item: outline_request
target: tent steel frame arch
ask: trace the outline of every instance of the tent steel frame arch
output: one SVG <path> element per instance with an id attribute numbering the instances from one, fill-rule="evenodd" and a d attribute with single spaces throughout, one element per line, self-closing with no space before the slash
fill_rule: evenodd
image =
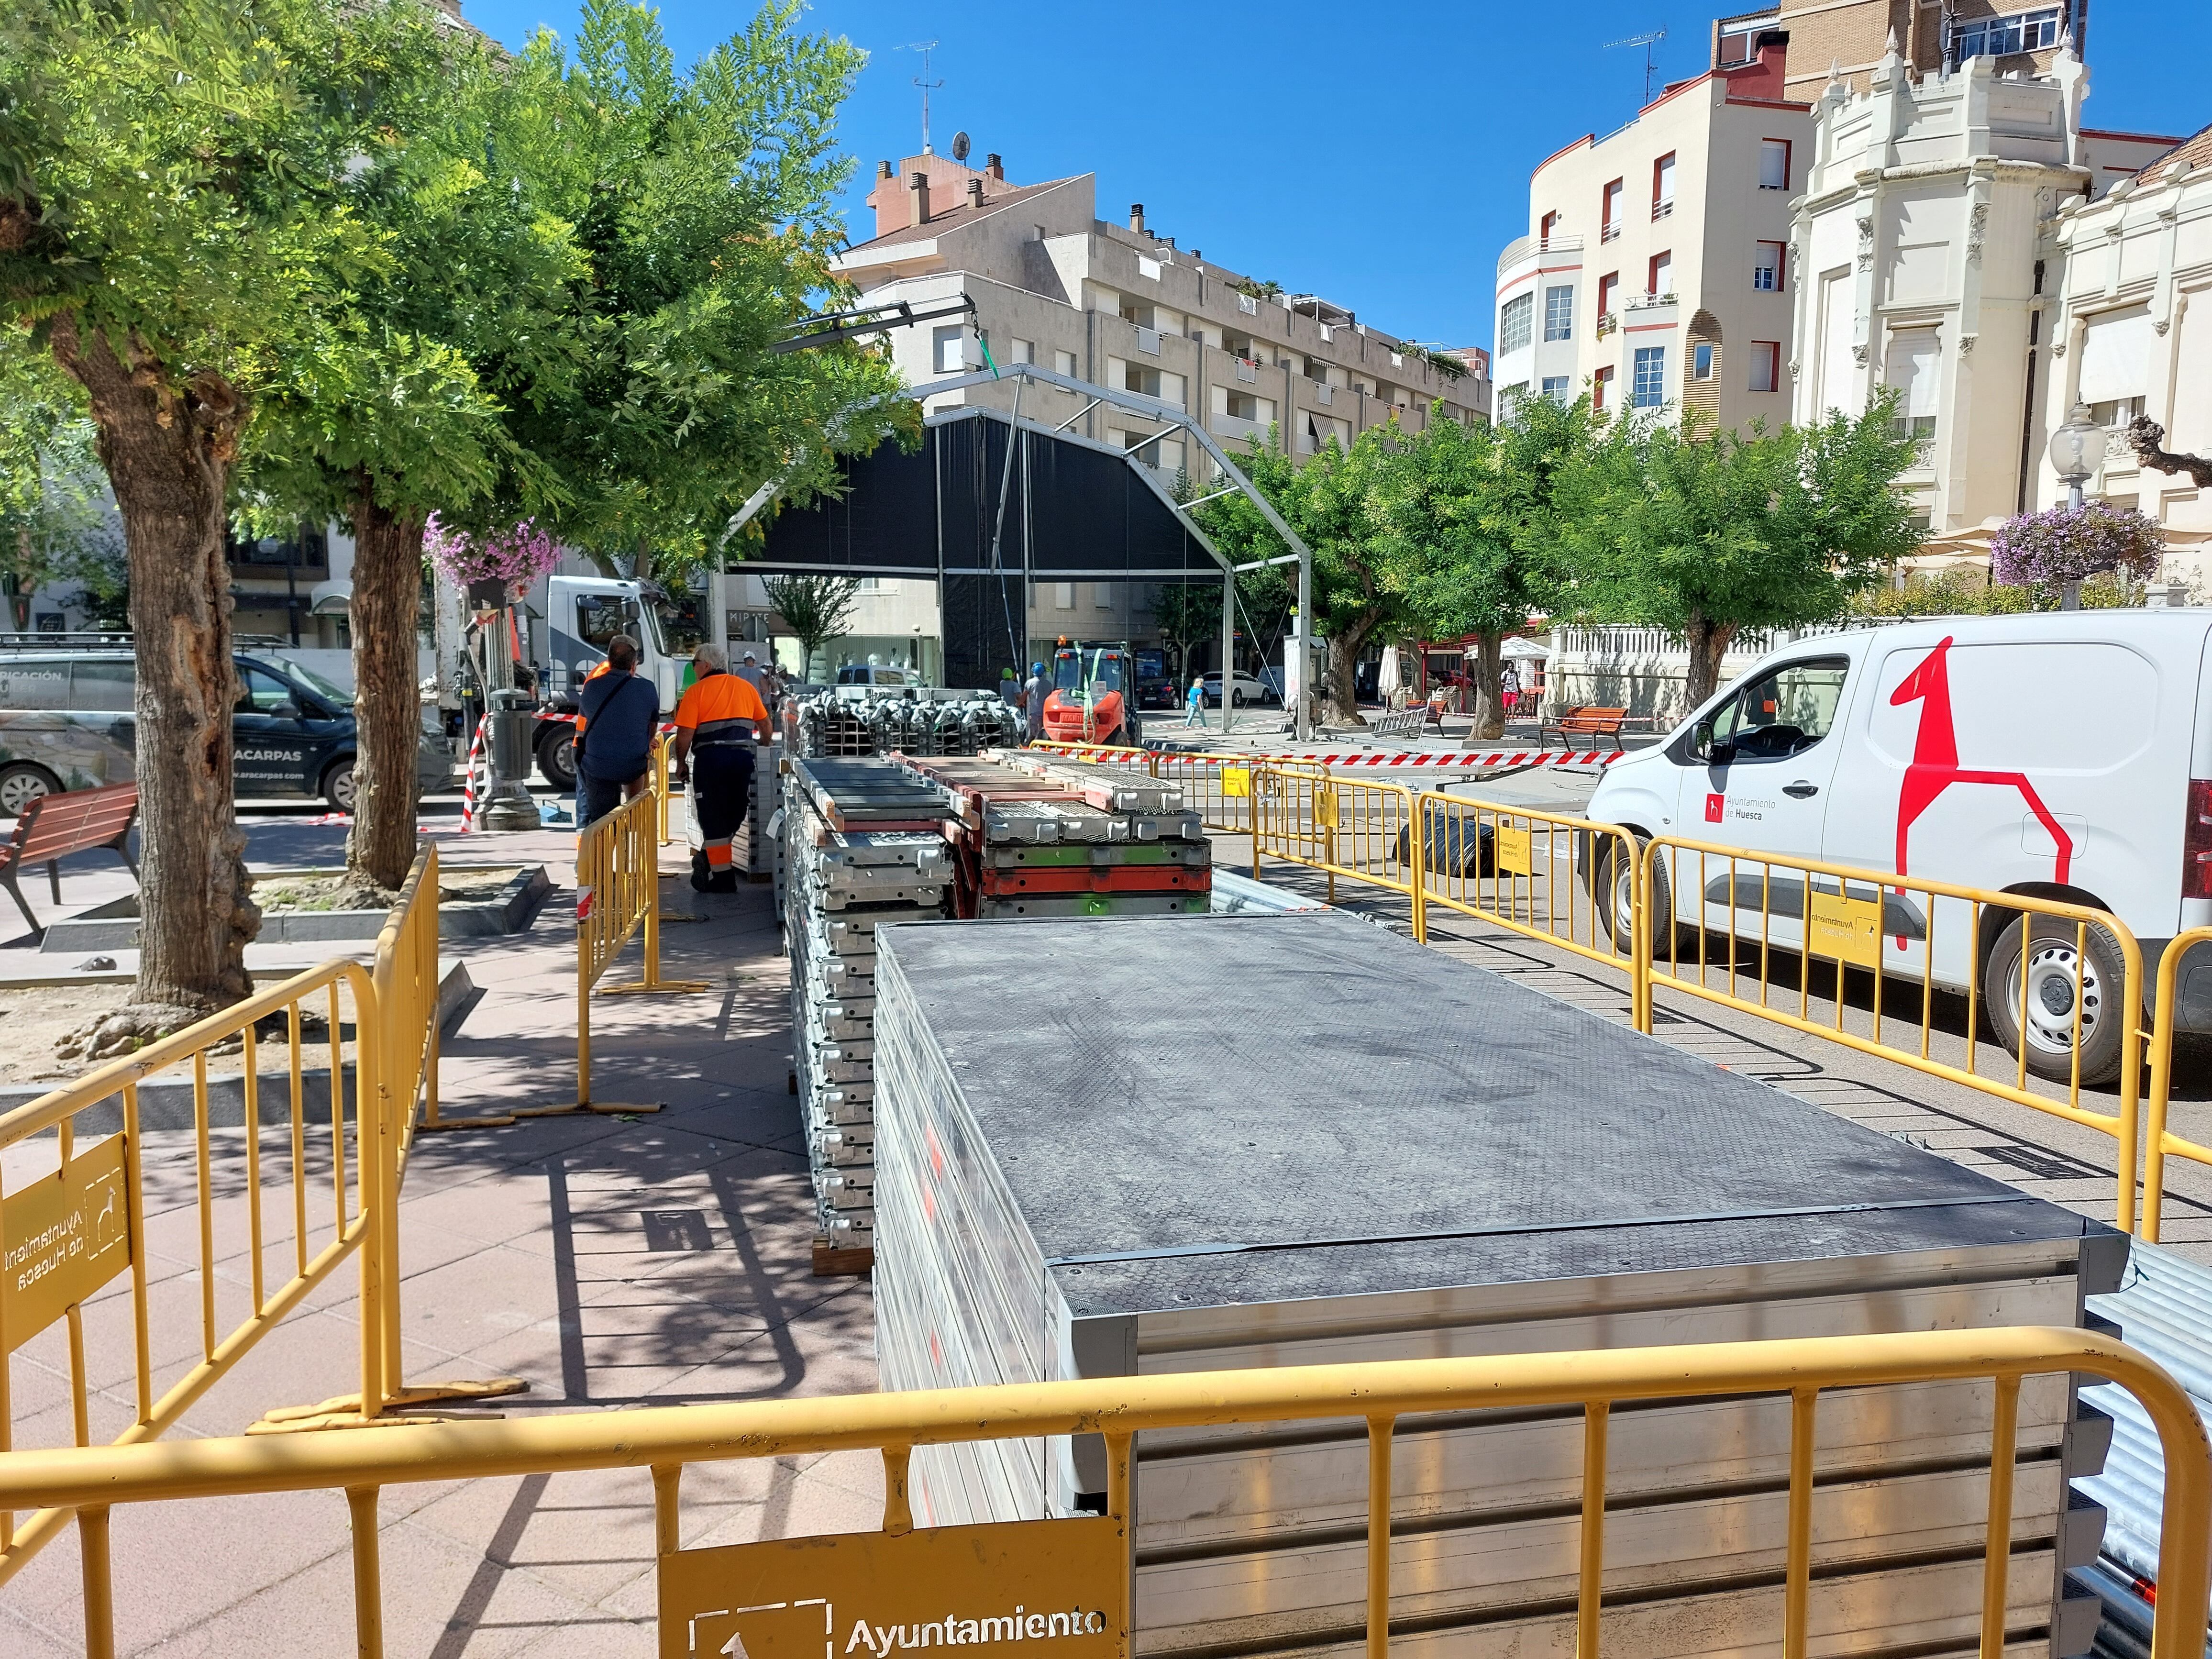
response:
<path id="1" fill-rule="evenodd" d="M 1313 556 L 1311 550 L 1194 416 L 1158 399 L 1075 379 L 1027 363 L 1013 363 L 997 372 L 976 371 L 909 389 L 918 402 L 975 387 L 1015 382 L 1016 408 L 1011 414 L 981 405 L 965 405 L 927 416 L 926 424 L 939 425 L 955 418 L 1005 419 L 1016 434 L 1039 435 L 1120 455 L 1222 568 L 1224 585 L 1222 650 L 1222 713 L 1224 732 L 1231 725 L 1234 706 L 1235 578 L 1239 570 L 1297 561 L 1297 629 L 1289 648 L 1304 653 L 1312 609 Z M 1090 401 L 1077 417 L 1105 404 L 1188 434 L 1213 461 L 1233 489 L 1248 498 L 1292 554 L 1240 566 L 1230 563 L 1197 524 L 1184 503 L 1177 503 L 1133 450 L 1119 450 L 1092 439 L 1018 416 L 1019 398 L 1024 382 L 1063 392 Z M 1297 678 L 1300 692 L 1292 711 L 1294 738 L 1300 743 L 1311 739 L 1311 663 L 1301 660 Z M 746 501 L 725 533 L 725 541 L 775 499 L 777 481 L 764 485 Z M 1169 434 L 1165 429 L 1146 441 L 1140 449 Z"/>

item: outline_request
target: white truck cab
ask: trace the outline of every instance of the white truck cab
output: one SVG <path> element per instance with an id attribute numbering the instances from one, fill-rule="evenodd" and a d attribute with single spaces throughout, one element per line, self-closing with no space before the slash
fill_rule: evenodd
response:
<path id="1" fill-rule="evenodd" d="M 1917 620 L 1806 639 L 1771 653 L 1695 711 L 1665 741 L 1614 763 L 1593 794 L 1589 815 L 1649 837 L 1668 836 L 2094 906 L 2116 915 L 2141 941 L 2146 981 L 2178 932 L 2212 921 L 2212 684 L 2206 680 L 2212 610 L 2118 610 Z M 2150 985 L 2127 987 L 2118 941 L 2093 931 L 2086 964 L 2078 964 L 2074 927 L 1987 913 L 1977 929 L 1966 902 L 1882 891 L 1882 969 L 1960 991 L 1976 983 L 2000 1036 L 2018 1053 L 2021 975 L 2028 979 L 2027 1060 L 2041 1076 L 2071 1074 L 2078 966 L 2083 1081 L 2117 1075 L 2126 998 L 2147 1000 Z M 1705 864 L 1704 894 L 1672 892 L 1671 860 L 1661 859 L 1650 899 L 1654 920 L 1757 938 L 1763 889 L 1771 943 L 1795 949 L 1807 900 L 1803 873 L 1744 862 Z M 2177 1004 L 2183 1029 L 2212 1030 L 2212 951 L 2182 963 Z M 1617 930 L 1630 892 L 1623 862 L 1601 848 L 1591 884 Z M 1680 884 L 1695 885 L 1698 865 L 1690 854 Z M 1814 897 L 1838 884 L 1814 878 Z"/>
<path id="2" fill-rule="evenodd" d="M 688 658 L 672 655 L 662 619 L 670 596 L 655 583 L 635 580 L 554 575 L 547 579 L 546 603 L 550 683 L 545 689 L 552 698 L 573 702 L 590 671 L 605 658 L 606 643 L 619 633 L 627 635 L 640 645 L 638 672 L 657 686 L 663 714 L 672 712 L 681 696 Z"/>

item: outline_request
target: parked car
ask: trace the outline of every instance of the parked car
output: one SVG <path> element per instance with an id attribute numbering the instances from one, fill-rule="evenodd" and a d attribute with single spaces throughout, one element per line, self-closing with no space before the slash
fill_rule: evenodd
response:
<path id="1" fill-rule="evenodd" d="M 40 795 L 135 780 L 135 659 L 128 646 L 0 647 L 0 816 L 15 816 Z M 239 795 L 322 795 L 335 811 L 351 811 L 357 730 L 351 694 L 275 649 L 253 648 L 234 657 L 240 693 L 233 714 L 233 773 Z M 424 731 L 417 748 L 417 781 L 425 791 L 446 788 L 452 780 L 453 754 L 444 738 Z"/>
<path id="2" fill-rule="evenodd" d="M 836 684 L 844 685 L 904 688 L 925 686 L 925 678 L 920 670 L 908 667 L 872 664 L 842 665 L 837 672 Z"/>
<path id="3" fill-rule="evenodd" d="M 1235 672 L 1231 692 L 1234 707 L 1241 708 L 1249 704 L 1263 704 L 1280 699 L 1261 681 L 1240 670 Z M 1218 708 L 1220 703 L 1221 674 L 1217 672 L 1206 676 L 1204 680 L 1206 707 Z"/>
<path id="4" fill-rule="evenodd" d="M 2070 1076 L 2078 1000 L 2081 1077 L 2089 1083 L 2117 1075 L 2129 1010 L 2148 1000 L 2164 947 L 2182 930 L 2212 921 L 2212 610 L 2112 611 L 1925 620 L 1814 638 L 1772 653 L 1692 713 L 1666 740 L 1611 765 L 1591 799 L 1589 815 L 1649 837 L 1661 835 L 2096 907 L 2112 913 L 2141 942 L 2146 985 L 2128 986 L 2118 939 L 2093 927 L 2081 963 L 2075 927 L 1995 908 L 1971 926 L 1966 902 L 1898 891 L 1829 895 L 1881 902 L 1881 970 L 1962 992 L 1973 986 L 2002 1041 L 2042 1077 Z M 1801 944 L 1806 878 L 1756 863 L 1710 872 L 1703 894 L 1672 891 L 1674 871 L 1660 860 L 1647 898 L 1654 924 L 1760 936 L 1759 883 L 1771 882 L 1767 921 L 1773 945 L 1792 951 Z M 2212 1031 L 2212 951 L 2194 951 L 2180 967 L 2178 1006 L 2183 1029 Z M 1623 939 L 1632 887 L 1624 859 L 1601 842 L 1588 875 L 1610 925 Z"/>

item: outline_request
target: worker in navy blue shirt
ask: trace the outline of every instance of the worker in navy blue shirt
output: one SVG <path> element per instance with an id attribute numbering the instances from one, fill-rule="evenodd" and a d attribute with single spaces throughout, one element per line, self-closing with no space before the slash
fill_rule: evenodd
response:
<path id="1" fill-rule="evenodd" d="M 634 796 L 643 785 L 659 716 L 657 689 L 635 672 L 638 648 L 629 637 L 618 635 L 609 641 L 606 656 L 608 672 L 587 681 L 578 698 L 582 720 L 574 745 L 578 781 L 576 819 L 579 830 L 615 810 L 628 793 Z"/>

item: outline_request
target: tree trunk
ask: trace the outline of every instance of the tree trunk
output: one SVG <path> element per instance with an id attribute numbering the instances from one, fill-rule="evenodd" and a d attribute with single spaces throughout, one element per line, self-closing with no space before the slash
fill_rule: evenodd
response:
<path id="1" fill-rule="evenodd" d="M 1719 686 L 1722 662 L 1738 629 L 1737 623 L 1712 622 L 1699 612 L 1692 611 L 1684 632 L 1689 655 L 1686 688 L 1687 710 L 1693 710 L 1707 700 Z"/>
<path id="2" fill-rule="evenodd" d="M 352 578 L 351 625 L 358 729 L 354 821 L 347 842 L 347 875 L 388 890 L 402 886 L 416 856 L 418 785 L 416 768 L 420 726 L 416 646 L 424 524 L 417 516 L 396 515 L 376 503 L 365 478 L 354 509 L 356 551 Z"/>
<path id="3" fill-rule="evenodd" d="M 1336 725 L 1363 727 L 1364 722 L 1358 709 L 1356 670 L 1359 650 L 1372 626 L 1370 623 L 1328 641 L 1328 668 L 1327 682 L 1329 723 Z"/>
<path id="4" fill-rule="evenodd" d="M 1475 635 L 1475 665 L 1471 677 L 1474 680 L 1473 722 L 1462 747 L 1469 747 L 1503 738 L 1504 727 L 1501 682 L 1503 668 L 1501 635 L 1486 633 Z"/>
<path id="5" fill-rule="evenodd" d="M 99 1058 L 243 997 L 252 989 L 242 957 L 259 923 L 234 812 L 232 712 L 235 694 L 225 538 L 227 477 L 245 410 L 237 391 L 217 376 L 204 374 L 181 390 L 169 384 L 161 365 L 134 340 L 126 365 L 102 334 L 81 342 L 73 315 L 57 318 L 51 339 L 57 361 L 87 388 L 99 447 L 123 522 L 130 580 L 129 614 L 137 651 L 136 762 L 142 816 L 140 964 L 131 1006 L 104 1024 L 90 1057 Z"/>

